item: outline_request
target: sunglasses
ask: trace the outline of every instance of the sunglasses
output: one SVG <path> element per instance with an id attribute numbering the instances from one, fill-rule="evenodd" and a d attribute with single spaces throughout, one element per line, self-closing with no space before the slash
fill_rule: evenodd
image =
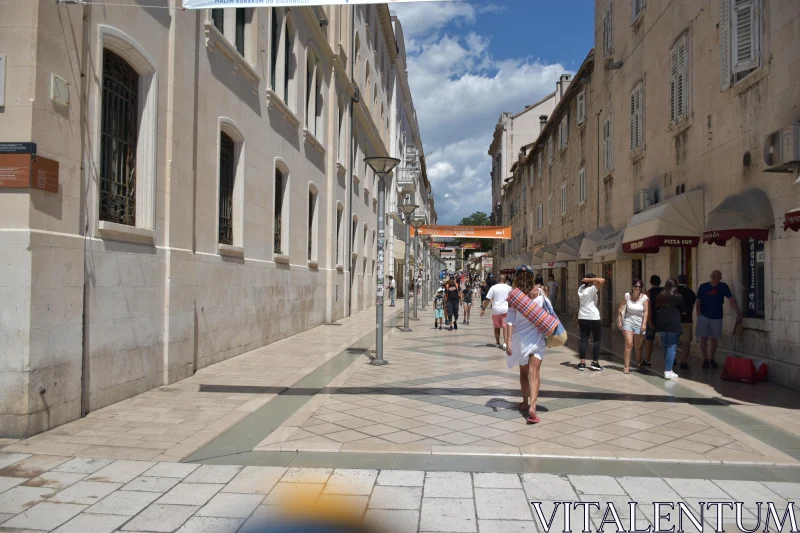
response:
<path id="1" fill-rule="evenodd" d="M 640 290 L 644 287 L 641 285 L 634 285 L 633 287 L 634 289 L 638 289 Z"/>

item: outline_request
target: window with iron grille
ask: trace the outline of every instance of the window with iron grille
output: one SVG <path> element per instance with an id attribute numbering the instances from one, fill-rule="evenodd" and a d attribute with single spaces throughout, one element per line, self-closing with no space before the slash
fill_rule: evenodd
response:
<path id="1" fill-rule="evenodd" d="M 274 254 L 283 254 L 283 213 L 285 177 L 282 171 L 276 168 L 275 173 L 274 213 Z"/>
<path id="2" fill-rule="evenodd" d="M 279 35 L 280 29 L 278 17 L 278 12 L 277 8 L 272 8 L 270 13 L 271 23 L 271 46 L 270 55 L 271 59 L 270 70 L 270 86 L 272 91 L 276 91 L 277 64 L 278 60 L 279 42 Z"/>
<path id="3" fill-rule="evenodd" d="M 335 264 L 339 265 L 343 264 L 341 253 L 341 243 L 343 239 L 342 232 L 343 206 L 339 205 L 337 207 L 336 239 L 336 257 Z"/>
<path id="4" fill-rule="evenodd" d="M 229 245 L 233 245 L 233 196 L 235 169 L 235 143 L 228 135 L 223 132 L 220 136 L 219 186 L 219 243 Z"/>
<path id="5" fill-rule="evenodd" d="M 316 242 L 314 229 L 315 225 L 316 195 L 313 190 L 309 190 L 308 203 L 308 226 L 307 230 L 308 250 L 308 260 L 316 260 L 316 255 L 314 249 Z"/>
<path id="6" fill-rule="evenodd" d="M 139 116 L 139 75 L 123 58 L 108 50 L 103 50 L 103 85 L 102 90 L 100 168 L 100 220 L 133 226 L 136 224 L 136 168 Z"/>

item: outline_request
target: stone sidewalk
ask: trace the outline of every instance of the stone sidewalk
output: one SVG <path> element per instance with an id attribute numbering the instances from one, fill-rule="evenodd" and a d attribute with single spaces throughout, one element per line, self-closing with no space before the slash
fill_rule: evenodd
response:
<path id="1" fill-rule="evenodd" d="M 266 452 L 331 452 L 558 457 L 718 463 L 798 465 L 800 437 L 776 425 L 797 423 L 800 398 L 796 393 L 767 383 L 756 387 L 782 396 L 785 406 L 763 405 L 726 397 L 707 385 L 687 379 L 666 381 L 654 372 L 622 374 L 621 361 L 606 362 L 605 372 L 576 371 L 577 353 L 567 346 L 547 352 L 542 369 L 542 387 L 539 405 L 541 423 L 530 427 L 517 410 L 519 385 L 517 368 L 507 369 L 504 352 L 494 347 L 490 317 L 473 316 L 470 325 L 460 325 L 458 331 L 434 331 L 431 312 L 424 312 L 411 333 L 399 333 L 384 349 L 390 366 L 380 368 L 360 363 L 350 373 L 331 385 L 331 389 L 266 437 L 254 450 Z M 735 392 L 751 386 L 731 384 Z M 655 356 L 653 368 L 657 368 L 661 357 Z"/>
<path id="2" fill-rule="evenodd" d="M 200 370 L 192 377 L 170 385 L 157 388 L 91 413 L 86 417 L 22 441 L 3 441 L 0 445 L 5 451 L 66 456 L 103 457 L 115 459 L 179 461 L 206 443 L 272 400 L 281 392 L 355 344 L 368 347 L 374 344 L 375 312 L 373 307 L 331 325 L 323 325 Z M 395 308 L 385 307 L 385 320 L 392 321 L 401 311 L 402 305 Z"/>
<path id="3" fill-rule="evenodd" d="M 800 499 L 800 482 L 754 481 L 590 475 L 514 474 L 451 472 L 226 466 L 0 453 L 0 531 L 15 532 L 98 533 L 127 532 L 180 533 L 257 533 L 264 524 L 274 524 L 302 501 L 301 511 L 317 516 L 333 513 L 356 524 L 362 523 L 381 533 L 428 532 L 543 532 L 534 502 L 539 502 L 543 520 L 553 521 L 554 532 L 565 530 L 563 514 L 555 502 L 597 502 L 597 507 L 589 507 L 592 531 L 599 527 L 609 503 L 614 506 L 625 529 L 632 523 L 629 501 L 638 502 L 634 523 L 640 530 L 655 522 L 652 502 L 684 503 L 702 528 L 712 532 L 717 521 L 714 509 L 700 516 L 700 502 L 744 502 L 743 524 L 751 529 L 757 524 L 755 502 L 773 502 L 782 518 L 788 502 Z M 572 510 L 569 530 L 583 530 L 582 509 Z M 671 519 L 661 520 L 662 530 L 678 524 L 679 513 L 665 508 Z M 724 507 L 722 525 L 736 529 L 734 512 Z M 684 515 L 684 526 L 687 531 L 698 531 Z M 790 531 L 789 522 L 781 530 Z"/>

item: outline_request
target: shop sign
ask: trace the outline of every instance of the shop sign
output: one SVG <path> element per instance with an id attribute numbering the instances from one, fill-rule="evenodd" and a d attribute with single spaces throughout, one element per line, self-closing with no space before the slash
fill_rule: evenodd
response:
<path id="1" fill-rule="evenodd" d="M 699 237 L 667 236 L 654 236 L 629 242 L 623 242 L 622 246 L 624 253 L 657 253 L 660 246 L 673 247 L 696 247 L 699 243 Z"/>

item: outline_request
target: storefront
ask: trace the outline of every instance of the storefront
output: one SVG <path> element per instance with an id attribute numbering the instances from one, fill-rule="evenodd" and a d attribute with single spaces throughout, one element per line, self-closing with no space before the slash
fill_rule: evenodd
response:
<path id="1" fill-rule="evenodd" d="M 562 311 L 570 313 L 578 307 L 577 292 L 579 281 L 578 263 L 580 259 L 580 250 L 584 239 L 586 235 L 583 232 L 578 235 L 565 240 L 559 247 L 556 256 L 556 261 L 567 266 L 563 268 L 562 279 L 559 281 L 561 289 L 559 298 L 561 301 Z"/>
<path id="2" fill-rule="evenodd" d="M 586 235 L 582 241 L 579 251 L 579 259 L 576 286 L 579 285 L 581 280 L 584 279 L 586 274 L 592 271 L 593 257 L 598 243 L 607 235 L 614 231 L 611 226 L 604 226 L 595 229 Z"/>
<path id="3" fill-rule="evenodd" d="M 633 263 L 642 260 L 641 255 L 625 253 L 623 247 L 624 230 L 607 233 L 596 245 L 592 257 L 594 276 L 606 278 L 606 282 L 601 293 L 601 316 L 604 327 L 610 328 L 618 303 L 630 285 L 625 279 L 625 272 L 630 272 L 633 267 Z"/>

